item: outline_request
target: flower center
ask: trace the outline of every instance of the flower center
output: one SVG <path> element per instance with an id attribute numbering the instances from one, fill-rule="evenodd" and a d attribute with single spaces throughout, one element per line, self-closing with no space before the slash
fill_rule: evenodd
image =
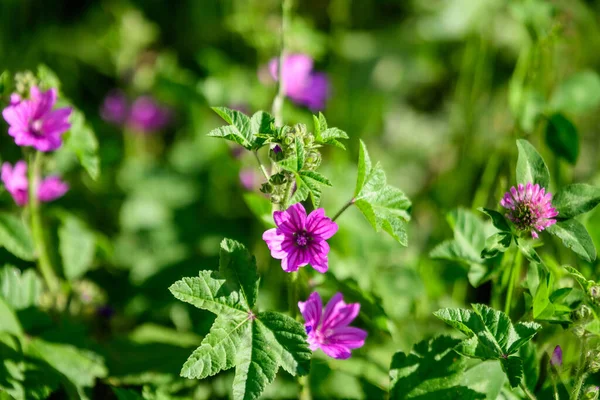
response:
<path id="1" fill-rule="evenodd" d="M 43 122 L 42 120 L 38 119 L 30 122 L 30 128 L 33 134 L 38 136 L 42 136 L 43 134 L 42 130 Z"/>
<path id="2" fill-rule="evenodd" d="M 295 234 L 295 241 L 297 246 L 302 247 L 306 247 L 308 244 L 312 239 L 312 238 L 306 231 L 302 231 Z"/>
<path id="3" fill-rule="evenodd" d="M 533 205 L 529 202 L 525 202 L 518 204 L 512 212 L 511 218 L 519 230 L 525 230 L 529 229 L 534 226 L 541 216 L 540 208 Z"/>

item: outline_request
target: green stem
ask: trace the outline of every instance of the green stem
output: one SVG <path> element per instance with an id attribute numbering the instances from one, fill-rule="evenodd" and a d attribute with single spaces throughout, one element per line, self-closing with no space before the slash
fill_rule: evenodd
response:
<path id="1" fill-rule="evenodd" d="M 518 249 L 516 249 L 510 268 L 511 268 L 510 272 L 508 285 L 508 289 L 504 311 L 506 315 L 510 317 L 510 313 L 512 301 L 513 294 L 515 285 L 515 276 L 518 269 L 517 264 L 521 264 L 516 261 L 519 254 L 520 254 Z"/>
<path id="2" fill-rule="evenodd" d="M 584 336 L 581 340 L 581 355 L 577 369 L 577 373 L 575 381 L 576 382 L 570 398 L 572 400 L 579 400 L 581 396 L 581 391 L 583 390 L 583 386 L 588 375 L 587 371 L 585 369 L 587 358 L 587 340 Z"/>
<path id="3" fill-rule="evenodd" d="M 254 149 L 253 153 L 256 159 L 265 178 L 266 178 L 268 182 L 270 178 L 268 173 L 265 167 L 262 163 L 258 155 L 258 151 Z"/>
<path id="4" fill-rule="evenodd" d="M 282 67 L 284 64 L 285 59 L 287 55 L 286 36 L 286 32 L 288 31 L 291 24 L 291 13 L 293 5 L 293 0 L 282 0 L 282 13 L 281 36 L 281 49 L 280 56 L 278 60 L 278 91 L 276 96 L 274 99 L 272 107 L 272 111 L 275 118 L 275 123 L 277 126 L 281 126 L 283 122 L 283 118 L 282 113 L 285 95 L 285 83 L 282 78 Z"/>
<path id="5" fill-rule="evenodd" d="M 281 206 L 282 210 L 286 210 L 288 207 L 291 196 L 292 198 L 292 193 L 294 185 L 294 181 L 293 177 L 291 177 L 286 185 L 285 191 L 284 194 L 284 198 L 282 199 Z"/>
<path id="6" fill-rule="evenodd" d="M 335 221 L 339 216 L 340 218 L 341 214 L 353 204 L 354 204 L 355 200 L 356 199 L 352 198 L 346 203 L 344 205 L 335 215 L 332 219 L 332 221 Z"/>
<path id="7" fill-rule="evenodd" d="M 532 400 L 536 400 L 536 397 L 531 393 L 529 391 L 525 385 L 524 385 L 522 381 L 519 386 L 523 391 L 524 392 L 528 399 Z"/>
<path id="8" fill-rule="evenodd" d="M 298 378 L 298 382 L 300 386 L 299 400 L 312 400 L 312 395 L 310 389 L 309 375 L 305 376 L 303 376 Z"/>
<path id="9" fill-rule="evenodd" d="M 297 312 L 297 301 L 298 303 L 297 295 L 298 271 L 289 273 L 288 296 L 288 305 L 290 316 L 295 319 Z"/>
<path id="10" fill-rule="evenodd" d="M 29 176 L 29 208 L 31 219 L 31 228 L 38 258 L 38 265 L 41 273 L 51 293 L 56 293 L 59 288 L 59 281 L 55 273 L 48 251 L 48 247 L 46 241 L 41 214 L 40 203 L 37 193 L 41 174 L 41 170 L 43 159 L 43 152 L 37 152 L 30 157 Z"/>

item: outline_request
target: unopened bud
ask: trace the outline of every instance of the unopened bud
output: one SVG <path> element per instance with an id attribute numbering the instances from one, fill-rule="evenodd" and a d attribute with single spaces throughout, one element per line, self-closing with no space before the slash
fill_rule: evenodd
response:
<path id="1" fill-rule="evenodd" d="M 581 323 L 585 323 L 590 321 L 593 317 L 593 313 L 592 309 L 588 306 L 584 304 L 580 306 L 573 312 L 573 313 L 572 317 L 574 322 Z"/>
<path id="2" fill-rule="evenodd" d="M 273 185 L 272 185 L 268 182 L 261 184 L 260 192 L 267 194 L 269 194 L 273 192 Z"/>
<path id="3" fill-rule="evenodd" d="M 286 183 L 288 179 L 287 178 L 284 173 L 279 173 L 272 175 L 270 179 L 270 183 L 273 185 L 281 185 Z"/>
<path id="4" fill-rule="evenodd" d="M 275 145 L 274 147 L 269 150 L 269 155 L 270 159 L 276 162 L 281 160 L 284 158 L 284 154 L 282 149 L 280 145 Z"/>
<path id="5" fill-rule="evenodd" d="M 599 396 L 600 388 L 600 387 L 596 386 L 589 386 L 585 389 L 584 393 L 583 398 L 587 400 L 597 400 Z"/>
<path id="6" fill-rule="evenodd" d="M 588 367 L 589 372 L 594 373 L 600 371 L 600 351 L 596 350 L 593 350 L 588 353 L 588 358 L 589 362 Z"/>
<path id="7" fill-rule="evenodd" d="M 561 347 L 558 344 L 554 349 L 550 362 L 551 365 L 555 367 L 561 367 L 563 363 L 563 356 Z"/>
<path id="8" fill-rule="evenodd" d="M 592 301 L 598 302 L 600 299 L 600 286 L 596 285 L 593 286 L 589 288 L 589 296 L 594 300 Z"/>
<path id="9" fill-rule="evenodd" d="M 312 151 L 307 154 L 305 161 L 306 167 L 306 168 L 310 170 L 314 170 L 318 168 L 321 163 L 321 154 L 317 151 Z"/>

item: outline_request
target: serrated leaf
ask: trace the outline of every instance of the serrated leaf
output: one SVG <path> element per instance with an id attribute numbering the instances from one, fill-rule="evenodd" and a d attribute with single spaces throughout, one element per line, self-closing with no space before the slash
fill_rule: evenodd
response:
<path id="1" fill-rule="evenodd" d="M 305 161 L 305 147 L 303 142 L 301 138 L 295 136 L 294 144 L 294 148 L 290 155 L 283 160 L 279 161 L 279 165 L 284 169 L 288 171 L 296 173 L 301 171 L 304 165 Z"/>
<path id="2" fill-rule="evenodd" d="M 223 107 L 213 107 L 212 109 L 224 120 L 229 124 L 229 126 L 218 128 L 210 132 L 207 136 L 217 137 L 221 137 L 235 142 L 250 150 L 253 148 L 255 138 L 252 133 L 252 127 L 258 125 L 256 121 L 251 127 L 250 118 L 241 112 Z"/>
<path id="3" fill-rule="evenodd" d="M 552 96 L 550 103 L 552 109 L 568 112 L 576 113 L 580 113 L 592 110 L 600 104 L 600 77 L 595 71 L 582 71 L 570 76 L 560 84 Z"/>
<path id="4" fill-rule="evenodd" d="M 552 201 L 552 204 L 558 212 L 558 219 L 569 219 L 590 211 L 600 204 L 600 188 L 595 187 L 587 184 L 577 183 L 562 187 L 554 197 Z"/>
<path id="5" fill-rule="evenodd" d="M 256 134 L 272 134 L 273 128 L 272 124 L 274 123 L 274 117 L 268 113 L 263 111 L 258 111 L 251 117 L 250 121 L 250 125 L 251 133 Z"/>
<path id="6" fill-rule="evenodd" d="M 18 268 L 7 265 L 0 270 L 0 294 L 13 310 L 19 310 L 38 305 L 40 296 L 43 290 L 43 282 L 34 269 L 26 269 L 23 273 Z"/>
<path id="7" fill-rule="evenodd" d="M 510 368 L 505 370 L 512 385 L 515 381 L 514 371 L 516 366 L 511 364 L 514 360 L 510 361 L 509 365 L 504 364 L 508 358 L 519 358 L 513 355 L 538 332 L 542 325 L 533 322 L 521 323 L 513 325 L 509 318 L 502 312 L 495 310 L 488 306 L 480 304 L 473 304 L 473 311 L 462 309 L 442 309 L 433 314 L 451 326 L 455 327 L 469 337 L 455 347 L 456 351 L 466 356 L 483 359 L 493 359 L 500 360 L 503 364 L 503 368 Z"/>
<path id="8" fill-rule="evenodd" d="M 408 354 L 401 352 L 394 354 L 390 367 L 390 399 L 400 400 L 413 398 L 423 394 L 438 393 L 442 390 L 456 388 L 466 367 L 466 358 L 456 354 L 453 348 L 461 341 L 447 336 L 440 336 L 433 339 L 422 341 L 416 344 Z"/>
<path id="9" fill-rule="evenodd" d="M 67 215 L 63 220 L 58 232 L 59 242 L 59 249 L 62 261 L 63 269 L 66 278 L 71 281 L 79 278 L 85 274 L 90 268 L 94 259 L 96 244 L 95 234 L 79 219 L 71 215 Z"/>
<path id="10" fill-rule="evenodd" d="M 517 139 L 518 155 L 516 173 L 518 183 L 526 184 L 530 182 L 533 184 L 538 184 L 542 187 L 548 190 L 550 181 L 550 176 L 548 168 L 540 154 L 537 151 L 527 140 Z"/>
<path id="11" fill-rule="evenodd" d="M 571 164 L 575 166 L 579 153 L 579 138 L 577 130 L 573 123 L 563 115 L 557 112 L 549 117 L 545 133 L 546 143 L 556 156 L 563 158 Z"/>
<path id="12" fill-rule="evenodd" d="M 290 200 L 290 205 L 305 200 L 310 196 L 314 209 L 319 207 L 322 191 L 320 185 L 323 184 L 327 186 L 331 186 L 331 182 L 324 176 L 314 171 L 302 171 L 302 172 L 295 174 L 296 178 L 296 190 L 295 192 Z"/>
<path id="13" fill-rule="evenodd" d="M 560 221 L 548 227 L 547 231 L 561 239 L 563 244 L 574 252 L 583 259 L 589 262 L 596 260 L 596 250 L 593 242 L 589 234 L 584 226 L 576 220 L 570 219 L 571 220 Z"/>
<path id="14" fill-rule="evenodd" d="M 235 366 L 235 375 L 233 385 L 233 399 L 258 399 L 267 385 L 273 381 L 280 366 L 293 375 L 306 374 L 309 368 L 311 353 L 308 347 L 306 334 L 302 324 L 287 316 L 277 313 L 267 312 L 256 315 L 252 310 L 257 298 L 258 278 L 254 259 L 241 244 L 232 240 L 226 239 L 221 243 L 220 272 L 200 271 L 199 278 L 184 278 L 171 286 L 170 291 L 179 299 L 217 314 L 215 322 L 201 344 L 192 354 L 182 368 L 181 375 L 190 378 L 204 378 Z"/>
<path id="15" fill-rule="evenodd" d="M 401 190 L 387 184 L 385 173 L 379 163 L 373 168 L 365 145 L 361 140 L 361 147 L 359 157 L 359 170 L 355 192 L 354 203 L 378 233 L 382 229 L 403 245 L 407 245 L 406 223 L 410 220 L 409 210 L 411 206 L 411 202 Z"/>
<path id="16" fill-rule="evenodd" d="M 497 211 L 485 208 L 479 208 L 478 210 L 484 213 L 490 217 L 494 226 L 495 227 L 502 232 L 511 232 L 510 226 L 504 215 Z"/>
<path id="17" fill-rule="evenodd" d="M 11 214 L 5 213 L 0 213 L 0 246 L 4 247 L 10 252 L 16 256 L 24 260 L 30 261 L 35 259 L 34 250 L 34 244 L 29 230 L 21 220 Z"/>
<path id="18" fill-rule="evenodd" d="M 71 128 L 65 138 L 65 147 L 74 153 L 83 167 L 92 179 L 95 180 L 99 177 L 100 171 L 100 160 L 98 154 L 98 142 L 93 130 L 88 123 L 86 123 L 84 115 L 80 111 L 74 110 L 71 116 Z"/>
<path id="19" fill-rule="evenodd" d="M 320 134 L 316 137 L 315 141 L 318 143 L 334 145 L 335 146 L 345 150 L 345 146 L 337 139 L 349 139 L 347 133 L 338 128 L 329 128 L 320 132 Z"/>
<path id="20" fill-rule="evenodd" d="M 513 237 L 511 233 L 507 232 L 499 232 L 487 238 L 485 248 L 482 250 L 481 255 L 482 258 L 493 258 L 501 252 L 505 252 L 510 247 Z"/>

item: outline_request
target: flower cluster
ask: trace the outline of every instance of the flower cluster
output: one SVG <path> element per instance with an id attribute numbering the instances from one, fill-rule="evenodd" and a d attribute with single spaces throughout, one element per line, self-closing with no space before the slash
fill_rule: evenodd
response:
<path id="1" fill-rule="evenodd" d="M 515 226 L 519 231 L 530 232 L 533 238 L 538 238 L 538 233 L 556 223 L 555 217 L 559 214 L 551 203 L 552 195 L 537 184 L 527 183 L 526 185 L 518 184 L 517 188 L 513 187 L 504 196 L 500 203 L 500 205 L 508 210 L 506 217 L 513 222 Z"/>
<path id="2" fill-rule="evenodd" d="M 27 164 L 22 160 L 16 163 L 13 167 L 10 163 L 6 162 L 2 165 L 1 174 L 1 179 L 4 184 L 6 189 L 11 195 L 17 205 L 22 207 L 27 205 L 29 197 L 28 188 L 29 190 L 29 184 L 27 176 Z M 50 176 L 40 181 L 37 190 L 37 195 L 39 200 L 43 202 L 50 202 L 63 196 L 70 187 L 57 176 Z"/>
<path id="3" fill-rule="evenodd" d="M 329 84 L 327 76 L 325 73 L 313 71 L 313 62 L 312 58 L 304 54 L 290 54 L 283 60 L 281 73 L 285 95 L 298 104 L 304 105 L 313 111 L 324 110 L 329 93 Z M 279 59 L 274 58 L 269 63 L 269 70 L 271 77 L 277 81 L 279 76 L 278 70 Z"/>
<path id="4" fill-rule="evenodd" d="M 166 127 L 171 119 L 171 111 L 158 103 L 151 96 L 141 96 L 135 99 L 131 105 L 126 96 L 122 91 L 116 90 L 107 95 L 100 110 L 101 117 L 106 121 L 119 126 L 126 125 L 135 132 L 146 133 L 150 133 L 158 131 Z"/>
<path id="5" fill-rule="evenodd" d="M 62 135 L 72 127 L 68 120 L 73 110 L 69 107 L 54 109 L 57 98 L 57 90 L 53 88 L 43 92 L 36 86 L 31 86 L 29 99 L 22 99 L 20 95 L 16 93 L 12 94 L 10 105 L 3 110 L 2 115 L 9 125 L 8 134 L 14 138 L 16 144 L 20 146 L 30 146 L 39 151 L 46 152 L 57 150 L 62 144 Z"/>

